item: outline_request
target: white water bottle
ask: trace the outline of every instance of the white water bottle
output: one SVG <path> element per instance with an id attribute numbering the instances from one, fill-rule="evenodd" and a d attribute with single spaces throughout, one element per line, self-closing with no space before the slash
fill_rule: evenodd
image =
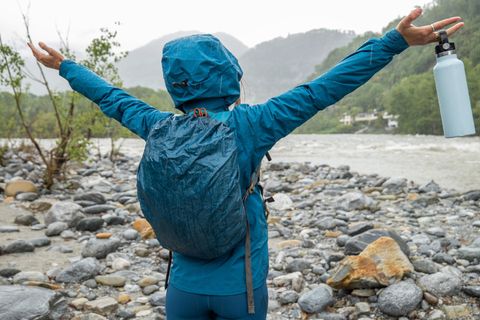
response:
<path id="1" fill-rule="evenodd" d="M 437 63 L 433 69 L 437 94 L 439 102 L 444 133 L 445 138 L 466 136 L 475 134 L 475 129 L 464 66 L 463 62 L 456 57 L 455 44 L 448 41 L 448 37 L 445 29 L 438 32 L 440 37 L 439 44 L 435 47 Z"/>

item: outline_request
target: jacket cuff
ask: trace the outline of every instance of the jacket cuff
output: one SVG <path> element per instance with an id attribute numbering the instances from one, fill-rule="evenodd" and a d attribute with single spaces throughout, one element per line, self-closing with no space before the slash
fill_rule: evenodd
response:
<path id="1" fill-rule="evenodd" d="M 67 73 L 69 69 L 71 66 L 76 64 L 75 62 L 71 60 L 66 59 L 61 62 L 59 70 L 59 75 L 64 78 L 66 78 Z"/>
<path id="2" fill-rule="evenodd" d="M 386 47 L 392 52 L 396 54 L 398 54 L 402 52 L 409 47 L 408 43 L 406 41 L 399 31 L 395 28 L 393 28 L 387 32 L 382 38 L 383 41 Z"/>

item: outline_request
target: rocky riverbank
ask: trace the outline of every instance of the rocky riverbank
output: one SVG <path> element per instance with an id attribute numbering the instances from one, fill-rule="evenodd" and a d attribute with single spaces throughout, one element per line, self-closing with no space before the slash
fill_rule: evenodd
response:
<path id="1" fill-rule="evenodd" d="M 296 163 L 268 163 L 262 177 L 268 195 L 273 195 L 276 201 L 269 204 L 270 272 L 268 277 L 269 297 L 269 319 L 323 319 L 327 320 L 356 319 L 480 319 L 480 190 L 462 193 L 444 189 L 433 182 L 420 186 L 400 178 L 388 178 L 351 172 L 348 166 L 336 167 Z M 66 181 L 55 184 L 51 191 L 41 189 L 41 169 L 20 152 L 7 152 L 0 173 L 0 289 L 0 319 L 165 319 L 165 272 L 167 267 L 168 251 L 161 248 L 148 224 L 144 221 L 136 198 L 135 175 L 139 158 L 123 156 L 114 164 L 104 158 L 69 168 Z"/>

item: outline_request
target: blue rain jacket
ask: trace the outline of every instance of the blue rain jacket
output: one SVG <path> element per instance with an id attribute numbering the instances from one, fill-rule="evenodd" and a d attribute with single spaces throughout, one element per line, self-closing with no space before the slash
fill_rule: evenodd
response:
<path id="1" fill-rule="evenodd" d="M 188 113 L 195 107 L 202 107 L 208 110 L 210 116 L 224 122 L 235 130 L 239 153 L 238 158 L 242 191 L 247 188 L 251 174 L 259 164 L 266 152 L 280 140 L 320 111 L 333 104 L 366 82 L 377 72 L 389 63 L 395 55 L 400 53 L 409 46 L 397 30 L 393 29 L 380 38 L 372 38 L 330 70 L 319 77 L 258 105 L 240 104 L 229 112 L 228 105 L 238 97 L 238 80 L 241 75 L 241 69 L 235 70 L 236 59 L 229 62 L 231 69 L 226 71 L 231 77 L 222 79 L 232 84 L 232 88 L 220 91 L 220 96 L 196 97 L 193 101 L 185 100 L 173 90 L 173 97 L 177 107 Z M 60 66 L 60 75 L 69 81 L 72 88 L 97 104 L 106 115 L 113 118 L 145 140 L 156 122 L 172 114 L 161 111 L 131 96 L 121 89 L 114 87 L 86 68 L 66 59 Z M 170 284 L 181 290 L 197 294 L 230 295 L 246 292 L 244 262 L 244 243 L 242 240 L 231 253 L 216 259 L 207 261 L 194 259 L 178 254 L 174 255 L 171 279 Z M 246 208 L 251 228 L 252 256 L 252 267 L 254 288 L 259 288 L 266 280 L 268 272 L 268 247 L 267 226 L 260 191 L 257 186 L 246 202 Z M 184 79 L 192 82 L 203 82 L 179 78 L 172 82 L 180 82 L 180 88 Z M 206 70 L 214 70 L 220 63 L 210 65 Z M 205 75 L 199 75 L 201 80 L 209 80 Z"/>

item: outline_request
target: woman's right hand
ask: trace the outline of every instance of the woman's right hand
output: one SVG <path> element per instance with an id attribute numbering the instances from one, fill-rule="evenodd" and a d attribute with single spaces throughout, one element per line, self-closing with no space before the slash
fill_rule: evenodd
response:
<path id="1" fill-rule="evenodd" d="M 46 67 L 54 69 L 59 70 L 60 65 L 65 58 L 61 53 L 49 47 L 45 43 L 41 42 L 39 44 L 40 48 L 47 52 L 48 54 L 44 53 L 38 49 L 31 43 L 27 43 L 31 50 L 35 58 Z"/>

